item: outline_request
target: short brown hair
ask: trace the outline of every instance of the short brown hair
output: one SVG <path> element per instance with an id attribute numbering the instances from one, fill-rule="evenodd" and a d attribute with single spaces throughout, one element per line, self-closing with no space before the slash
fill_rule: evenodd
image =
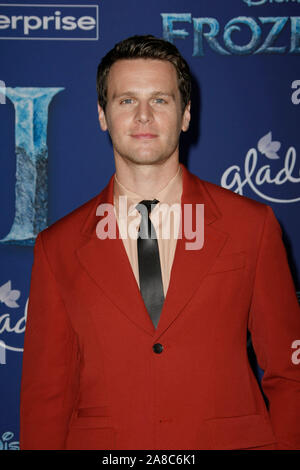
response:
<path id="1" fill-rule="evenodd" d="M 113 49 L 108 52 L 103 58 L 98 66 L 97 75 L 97 91 L 99 104 L 105 112 L 107 101 L 107 78 L 111 67 L 115 62 L 119 60 L 143 58 L 144 59 L 157 59 L 171 62 L 174 66 L 176 70 L 178 79 L 178 85 L 181 96 L 182 106 L 182 112 L 190 101 L 191 87 L 191 78 L 189 66 L 176 47 L 169 42 L 158 38 L 152 35 L 135 35 L 124 40 L 116 44 Z"/>

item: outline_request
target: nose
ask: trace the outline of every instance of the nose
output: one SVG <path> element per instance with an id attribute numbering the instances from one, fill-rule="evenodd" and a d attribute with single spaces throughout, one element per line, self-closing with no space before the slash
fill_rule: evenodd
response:
<path id="1" fill-rule="evenodd" d="M 135 117 L 137 121 L 143 124 L 146 124 L 152 121 L 153 119 L 153 114 L 151 106 L 148 102 L 140 102 L 136 110 L 136 117 Z"/>

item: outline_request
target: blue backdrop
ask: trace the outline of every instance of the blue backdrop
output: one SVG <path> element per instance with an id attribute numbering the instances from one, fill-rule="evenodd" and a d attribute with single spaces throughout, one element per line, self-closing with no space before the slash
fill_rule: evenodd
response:
<path id="1" fill-rule="evenodd" d="M 0 449 L 17 449 L 19 445 L 19 399 L 23 344 L 34 240 L 38 232 L 100 192 L 114 171 L 113 153 L 108 136 L 100 131 L 97 114 L 96 71 L 101 57 L 120 40 L 131 35 L 150 33 L 174 42 L 187 60 L 193 73 L 192 126 L 181 142 L 181 160 L 194 173 L 200 177 L 270 205 L 281 224 L 296 290 L 299 291 L 300 248 L 299 244 L 300 156 L 299 122 L 300 118 L 300 0 L 159 0 L 111 0 L 50 2 L 33 1 L 16 4 L 8 0 L 0 6 L 0 140 L 0 195 L 1 207 L 0 230 Z"/>

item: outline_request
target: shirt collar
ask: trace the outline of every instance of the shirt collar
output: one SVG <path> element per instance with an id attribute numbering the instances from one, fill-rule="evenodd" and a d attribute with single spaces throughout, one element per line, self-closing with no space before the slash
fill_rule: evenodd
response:
<path id="1" fill-rule="evenodd" d="M 157 199 L 161 203 L 170 205 L 181 202 L 182 188 L 182 170 L 180 165 L 176 174 L 161 191 L 154 195 L 153 199 Z M 136 210 L 135 207 L 138 203 L 145 199 L 146 199 L 143 195 L 135 193 L 129 190 L 123 185 L 119 181 L 114 174 L 114 204 L 117 211 L 119 207 L 119 196 L 127 196 L 127 211 L 128 215 L 134 215 Z M 153 213 L 159 205 L 158 203 L 153 210 Z"/>

